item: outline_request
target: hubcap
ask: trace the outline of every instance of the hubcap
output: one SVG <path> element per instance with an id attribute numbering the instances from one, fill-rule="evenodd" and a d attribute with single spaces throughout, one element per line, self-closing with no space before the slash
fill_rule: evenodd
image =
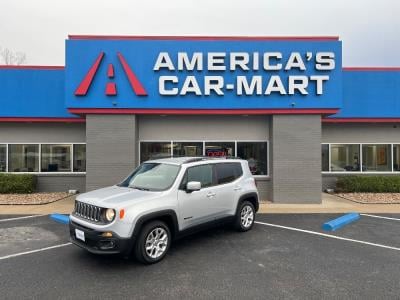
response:
<path id="1" fill-rule="evenodd" d="M 154 259 L 158 258 L 163 255 L 167 248 L 168 244 L 168 235 L 165 229 L 160 227 L 156 227 L 149 233 L 146 239 L 145 248 L 146 252 L 148 256 Z"/>
<path id="2" fill-rule="evenodd" d="M 246 205 L 242 208 L 241 213 L 241 223 L 244 228 L 247 228 L 251 226 L 254 220 L 254 214 L 253 209 L 248 205 Z"/>

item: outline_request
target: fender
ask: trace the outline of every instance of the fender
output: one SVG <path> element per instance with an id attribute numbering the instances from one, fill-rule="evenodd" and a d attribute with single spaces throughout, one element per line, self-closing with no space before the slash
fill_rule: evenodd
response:
<path id="1" fill-rule="evenodd" d="M 249 192 L 251 193 L 247 193 L 241 196 L 240 197 L 237 204 L 236 211 L 236 215 L 238 211 L 238 209 L 241 203 L 245 200 L 249 198 L 254 198 L 256 201 L 253 203 L 253 201 L 250 202 L 252 202 L 255 207 L 255 211 L 257 212 L 259 208 L 259 201 L 258 196 L 256 192 Z"/>
<path id="2" fill-rule="evenodd" d="M 167 219 L 169 221 L 165 222 L 169 225 L 172 235 L 176 236 L 179 230 L 179 226 L 177 216 L 175 211 L 171 209 L 166 209 L 168 210 L 163 210 L 155 212 L 150 213 L 142 216 L 138 219 L 134 226 L 135 226 L 131 238 L 135 238 L 139 233 L 144 223 L 145 223 L 152 220 L 163 220 Z"/>

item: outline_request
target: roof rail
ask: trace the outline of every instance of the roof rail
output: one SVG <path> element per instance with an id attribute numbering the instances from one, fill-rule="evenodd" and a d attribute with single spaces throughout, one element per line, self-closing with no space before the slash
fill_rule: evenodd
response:
<path id="1" fill-rule="evenodd" d="M 225 159 L 241 159 L 240 157 L 234 156 L 214 156 L 216 157 L 210 156 L 195 156 L 197 157 L 190 158 L 183 162 L 183 164 L 195 162 L 200 161 L 208 160 Z"/>
<path id="2" fill-rule="evenodd" d="M 190 158 L 184 161 L 183 164 L 195 162 L 205 160 L 205 157 L 192 157 L 194 158 Z"/>

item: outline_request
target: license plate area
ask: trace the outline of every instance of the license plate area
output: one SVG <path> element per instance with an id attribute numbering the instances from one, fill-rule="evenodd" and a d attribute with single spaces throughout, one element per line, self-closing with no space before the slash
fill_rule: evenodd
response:
<path id="1" fill-rule="evenodd" d="M 84 242 L 85 242 L 85 235 L 83 231 L 78 229 L 75 229 L 75 234 L 76 238 Z"/>

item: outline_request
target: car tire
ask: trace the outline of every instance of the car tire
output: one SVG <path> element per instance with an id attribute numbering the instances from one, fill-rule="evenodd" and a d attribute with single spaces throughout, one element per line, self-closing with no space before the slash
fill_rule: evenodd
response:
<path id="1" fill-rule="evenodd" d="M 134 253 L 137 260 L 142 263 L 147 264 L 151 264 L 156 263 L 162 260 L 165 256 L 169 249 L 171 242 L 171 233 L 169 228 L 164 222 L 160 221 L 151 221 L 143 226 L 139 234 L 136 242 L 135 247 Z"/>
<path id="2" fill-rule="evenodd" d="M 256 214 L 254 206 L 251 202 L 247 201 L 244 201 L 240 203 L 240 204 L 237 211 L 234 222 L 234 227 L 237 231 L 244 232 L 249 230 L 253 227 L 255 219 L 255 214 Z"/>

